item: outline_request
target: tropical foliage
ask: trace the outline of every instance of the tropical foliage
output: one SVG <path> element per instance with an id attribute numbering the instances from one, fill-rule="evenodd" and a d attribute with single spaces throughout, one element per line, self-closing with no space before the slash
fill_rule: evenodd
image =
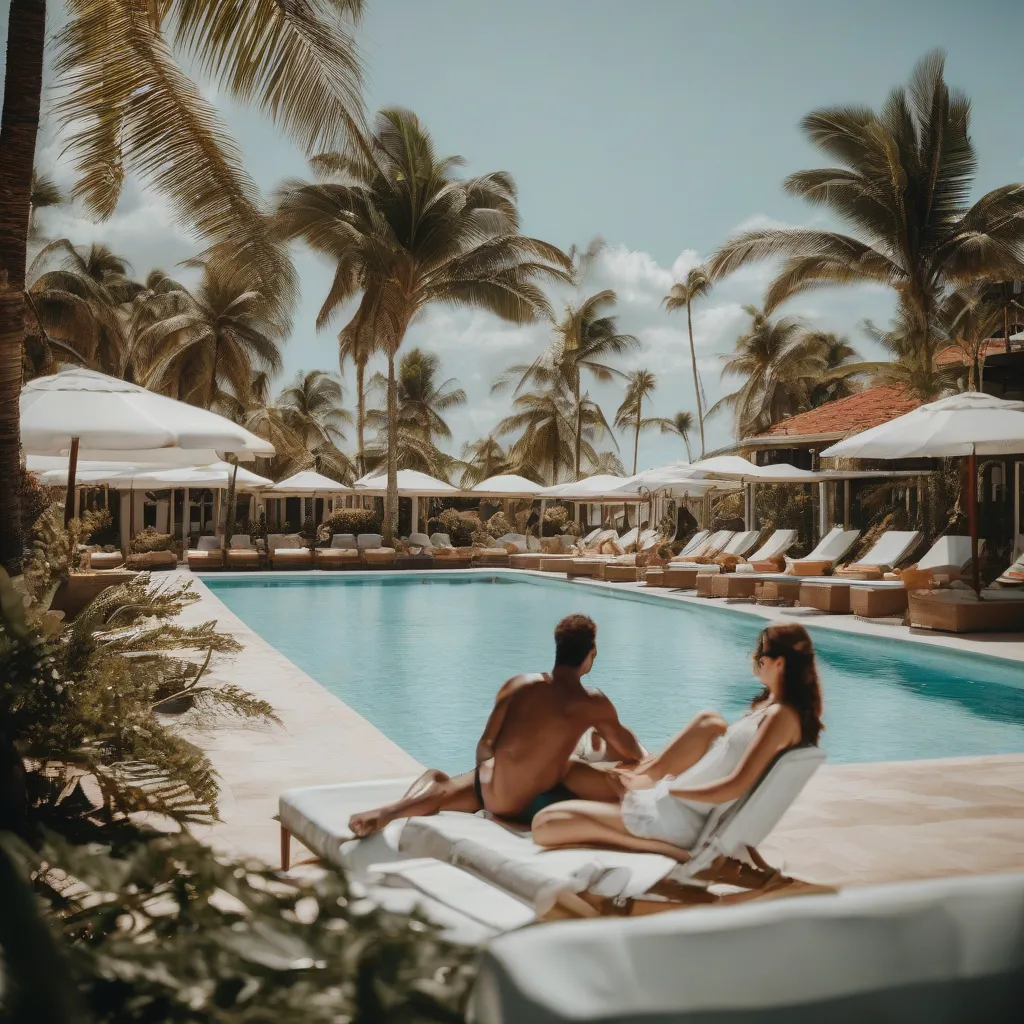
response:
<path id="1" fill-rule="evenodd" d="M 850 234 L 818 229 L 765 228 L 744 232 L 723 245 L 708 261 L 709 276 L 715 281 L 754 261 L 780 257 L 781 269 L 765 295 L 764 310 L 769 316 L 784 302 L 811 289 L 866 283 L 882 284 L 896 291 L 899 311 L 887 347 L 907 369 L 902 379 L 924 398 L 932 398 L 942 382 L 934 377 L 937 355 L 944 343 L 936 322 L 948 291 L 1024 277 L 1024 184 L 1011 184 L 990 191 L 971 206 L 969 200 L 976 178 L 977 158 L 969 132 L 970 102 L 963 93 L 946 85 L 942 52 L 932 52 L 919 62 L 908 85 L 892 90 L 879 112 L 859 105 L 827 108 L 808 113 L 801 125 L 810 142 L 840 165 L 798 172 L 784 180 L 785 191 L 823 208 L 855 232 Z"/>
<path id="2" fill-rule="evenodd" d="M 706 401 L 697 365 L 692 322 L 692 305 L 695 300 L 706 296 L 711 288 L 711 281 L 702 265 L 690 269 L 684 281 L 675 283 L 663 302 L 669 312 L 685 308 L 687 317 L 687 323 L 696 407 L 700 438 L 700 452 L 702 459 L 705 453 L 704 421 Z"/>
<path id="3" fill-rule="evenodd" d="M 335 266 L 334 278 L 320 315 L 326 322 L 347 299 L 360 295 L 359 305 L 346 330 L 353 332 L 371 331 L 387 361 L 387 491 L 383 529 L 387 540 L 392 536 L 397 516 L 397 474 L 400 436 L 395 362 L 413 317 L 432 304 L 440 302 L 485 309 L 509 321 L 523 323 L 551 315 L 549 305 L 536 280 L 566 277 L 567 257 L 552 245 L 520 234 L 515 184 L 507 173 L 496 172 L 468 179 L 455 175 L 462 159 L 437 155 L 430 135 L 411 111 L 395 108 L 378 113 L 373 132 L 354 155 L 330 154 L 314 162 L 321 178 L 315 182 L 288 181 L 277 191 L 277 226 L 284 239 L 301 239 Z"/>

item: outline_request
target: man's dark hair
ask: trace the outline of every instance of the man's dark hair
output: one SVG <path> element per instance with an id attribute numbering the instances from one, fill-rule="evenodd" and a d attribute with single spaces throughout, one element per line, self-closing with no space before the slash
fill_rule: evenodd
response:
<path id="1" fill-rule="evenodd" d="M 583 663 L 595 645 L 597 627 L 593 620 L 586 615 L 574 614 L 566 617 L 559 622 L 554 631 L 556 650 L 555 664 L 577 667 Z"/>

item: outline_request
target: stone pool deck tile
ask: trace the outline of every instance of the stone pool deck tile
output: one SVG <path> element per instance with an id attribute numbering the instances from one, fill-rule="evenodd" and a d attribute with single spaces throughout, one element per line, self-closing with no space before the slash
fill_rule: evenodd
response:
<path id="1" fill-rule="evenodd" d="M 827 765 L 821 769 L 763 846 L 764 856 L 783 860 L 786 871 L 814 881 L 843 885 L 1024 869 L 1024 754 L 987 757 L 847 765 Z"/>
<path id="2" fill-rule="evenodd" d="M 1024 869 L 1024 754 L 960 759 L 823 766 L 762 848 L 768 860 L 783 861 L 786 871 L 809 880 L 842 886 L 960 874 Z M 239 655 L 215 658 L 211 668 L 212 679 L 237 683 L 269 701 L 283 720 L 283 728 L 216 719 L 188 727 L 187 736 L 207 751 L 222 778 L 221 823 L 208 831 L 210 839 L 229 851 L 278 863 L 278 829 L 273 821 L 279 792 L 290 787 L 413 775 L 421 768 L 414 759 L 256 635 L 194 576 L 200 600 L 181 616 L 185 624 L 215 619 L 246 646 Z M 828 626 L 873 635 L 910 638 L 906 628 L 859 622 L 850 616 L 832 616 Z M 933 635 L 929 639 L 964 651 L 990 653 L 994 648 Z M 789 610 L 732 605 L 766 619 L 794 619 Z M 1024 637 L 997 646 L 1000 654 L 1024 660 Z M 700 601 L 694 597 L 670 591 L 670 600 Z M 644 591 L 627 585 L 586 583 L 615 589 Z"/>
<path id="3" fill-rule="evenodd" d="M 193 719 L 183 731 L 186 737 L 206 752 L 220 776 L 220 814 L 223 822 L 205 831 L 208 839 L 232 854 L 256 856 L 274 865 L 279 861 L 279 833 L 274 820 L 279 792 L 292 787 L 415 775 L 421 768 L 410 755 L 260 638 L 189 572 L 179 571 L 180 576 L 191 579 L 200 600 L 183 611 L 180 620 L 184 626 L 215 619 L 220 629 L 233 635 L 245 646 L 238 655 L 215 656 L 208 673 L 212 682 L 233 682 L 272 704 L 283 725 L 259 725 L 221 716 L 198 722 Z"/>

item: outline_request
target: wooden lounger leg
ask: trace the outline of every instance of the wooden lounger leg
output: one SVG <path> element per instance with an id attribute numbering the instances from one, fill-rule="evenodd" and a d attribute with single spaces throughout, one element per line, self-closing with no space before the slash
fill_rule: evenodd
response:
<path id="1" fill-rule="evenodd" d="M 286 871 L 290 869 L 290 856 L 291 834 L 282 824 L 280 830 L 280 848 L 281 870 Z"/>

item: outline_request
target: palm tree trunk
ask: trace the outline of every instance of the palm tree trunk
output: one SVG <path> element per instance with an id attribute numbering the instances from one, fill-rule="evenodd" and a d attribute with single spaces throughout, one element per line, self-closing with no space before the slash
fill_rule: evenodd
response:
<path id="1" fill-rule="evenodd" d="M 705 453 L 705 439 L 702 404 L 692 328 L 691 304 L 688 298 L 686 303 L 688 331 L 697 410 L 701 447 L 701 459 Z"/>
<path id="2" fill-rule="evenodd" d="M 388 357 L 387 403 L 388 434 L 387 441 L 387 481 L 384 505 L 384 522 L 382 526 L 383 541 L 386 546 L 392 546 L 397 525 L 398 511 L 397 478 L 397 391 L 395 374 L 394 351 L 389 348 Z"/>
<path id="3" fill-rule="evenodd" d="M 356 461 L 358 473 L 360 478 L 366 473 L 364 452 L 365 410 L 365 363 L 357 360 L 356 365 L 357 407 L 357 444 L 358 448 Z"/>
<path id="4" fill-rule="evenodd" d="M 45 0 L 10 0 L 4 95 L 0 132 L 0 285 L 8 288 L 0 296 L 0 561 L 11 574 L 20 574 L 23 549 L 20 506 L 20 440 L 19 401 L 22 373 L 22 356 L 26 313 L 24 295 L 27 241 L 31 204 L 31 186 L 41 97 L 46 7 Z"/>
<path id="5" fill-rule="evenodd" d="M 637 474 L 638 456 L 638 451 L 639 439 L 641 428 L 641 423 L 642 401 L 638 403 L 635 431 L 634 450 L 633 475 Z"/>
<path id="6" fill-rule="evenodd" d="M 231 544 L 231 539 L 235 531 L 236 509 L 237 502 L 236 491 L 236 483 L 238 464 L 237 456 L 229 455 L 229 460 L 234 467 L 229 481 L 227 492 L 227 503 L 224 536 L 222 542 L 222 548 L 226 550 Z"/>
<path id="7" fill-rule="evenodd" d="M 576 400 L 576 425 L 575 448 L 575 478 L 579 480 L 581 469 L 582 439 L 582 409 L 578 394 Z"/>

